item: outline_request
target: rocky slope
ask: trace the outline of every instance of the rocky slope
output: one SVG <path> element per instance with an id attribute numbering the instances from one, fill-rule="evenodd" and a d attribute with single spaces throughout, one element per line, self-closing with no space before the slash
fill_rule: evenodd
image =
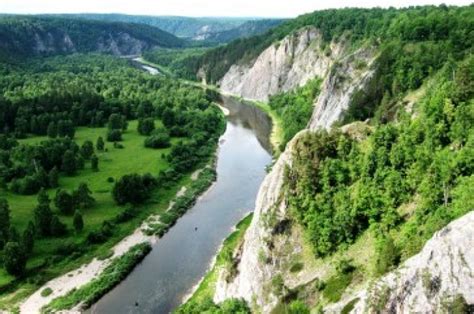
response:
<path id="1" fill-rule="evenodd" d="M 329 55 L 321 49 L 321 39 L 318 31 L 313 28 L 305 28 L 266 49 L 251 66 L 239 65 L 233 66 L 223 79 L 220 85 L 224 91 L 259 100 L 267 100 L 269 95 L 294 88 L 317 76 L 324 78 L 322 91 L 315 101 L 315 110 L 308 126 L 310 130 L 321 128 L 329 128 L 331 124 L 338 120 L 349 105 L 353 93 L 367 84 L 373 76 L 374 72 L 371 67 L 375 59 L 375 51 L 367 46 L 349 54 L 343 41 L 330 43 L 331 51 Z M 257 198 L 253 221 L 246 234 L 244 242 L 236 256 L 240 259 L 235 277 L 230 278 L 226 272 L 222 272 L 216 288 L 215 301 L 220 302 L 225 299 L 235 297 L 246 299 L 249 303 L 267 313 L 277 304 L 278 298 L 272 287 L 272 281 L 278 274 L 283 277 L 285 286 L 290 288 L 306 284 L 320 276 L 324 268 L 307 268 L 297 275 L 289 274 L 287 267 L 292 255 L 301 253 L 304 249 L 297 228 L 288 228 L 287 210 L 282 188 L 285 167 L 291 164 L 294 144 L 307 130 L 303 130 L 290 141 L 262 185 Z M 364 67 L 357 66 L 363 61 Z"/>
<path id="2" fill-rule="evenodd" d="M 474 307 L 467 304 L 474 304 L 474 252 L 472 248 L 474 244 L 474 211 L 454 221 L 437 233 L 426 244 L 420 253 L 409 259 L 395 271 L 387 274 L 370 287 L 348 297 L 337 304 L 326 309 L 327 313 L 339 313 L 349 303 L 354 304 L 350 313 L 363 313 L 380 311 L 384 313 L 436 313 L 447 312 L 456 313 L 455 308 L 461 307 L 468 313 L 474 312 Z"/>
<path id="3" fill-rule="evenodd" d="M 312 257 L 304 259 L 304 268 L 298 272 L 292 272 L 290 268 L 295 258 L 307 257 L 307 246 L 302 236 L 300 227 L 291 223 L 283 190 L 285 167 L 292 164 L 292 156 L 299 153 L 294 149 L 304 133 L 329 128 L 344 115 L 356 93 L 371 90 L 370 86 L 377 80 L 377 49 L 367 46 L 351 52 L 342 39 L 332 42 L 330 54 L 321 49 L 321 41 L 318 31 L 313 28 L 305 28 L 268 47 L 253 63 L 232 66 L 220 83 L 224 91 L 252 99 L 263 100 L 278 92 L 290 90 L 316 76 L 323 78 L 322 90 L 314 104 L 314 110 L 308 126 L 290 141 L 261 186 L 256 203 L 254 218 L 245 236 L 244 242 L 234 254 L 236 270 L 221 270 L 213 301 L 220 302 L 229 298 L 244 298 L 254 309 L 269 314 L 279 303 L 279 298 L 289 292 L 311 286 L 314 294 L 315 280 L 324 280 L 333 275 L 335 258 L 316 260 Z M 355 313 L 378 312 L 396 313 L 453 311 L 454 307 L 468 308 L 474 301 L 473 271 L 474 255 L 469 250 L 474 243 L 474 212 L 452 223 L 434 236 L 420 253 L 409 259 L 397 270 L 388 274 L 371 286 L 364 277 L 356 280 L 349 286 L 340 302 L 325 308 L 325 312 L 338 313 L 350 310 Z M 345 126 L 342 131 L 356 138 L 361 134 L 351 132 L 353 128 Z M 368 251 L 363 263 L 372 263 L 373 256 Z M 363 122 L 357 126 L 367 127 Z M 363 250 L 364 243 L 358 249 Z"/>
<path id="4" fill-rule="evenodd" d="M 345 50 L 344 42 L 331 43 L 329 48 L 322 48 L 321 34 L 314 27 L 308 27 L 288 36 L 281 41 L 272 45 L 265 50 L 250 64 L 239 64 L 233 65 L 220 82 L 221 90 L 227 93 L 235 94 L 249 99 L 267 101 L 269 96 L 304 85 L 307 81 L 317 76 L 322 77 L 326 74 L 333 62 L 341 56 Z"/>

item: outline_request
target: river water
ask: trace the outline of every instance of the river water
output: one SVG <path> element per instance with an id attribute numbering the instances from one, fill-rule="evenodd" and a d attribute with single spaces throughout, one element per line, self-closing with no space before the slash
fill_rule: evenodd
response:
<path id="1" fill-rule="evenodd" d="M 266 173 L 265 168 L 271 161 L 270 145 L 271 119 L 258 108 L 224 96 L 221 104 L 230 111 L 227 121 L 227 128 L 220 140 L 217 163 L 217 181 L 198 201 L 154 246 L 151 252 L 126 279 L 91 308 L 91 313 L 168 313 L 181 304 L 184 298 L 206 273 L 223 240 L 232 232 L 232 228 L 247 214 L 253 210 L 259 187 Z"/>

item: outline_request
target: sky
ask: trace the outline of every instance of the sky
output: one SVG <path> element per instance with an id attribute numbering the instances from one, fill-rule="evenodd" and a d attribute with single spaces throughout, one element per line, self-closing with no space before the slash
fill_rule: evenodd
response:
<path id="1" fill-rule="evenodd" d="M 167 15 L 190 16 L 268 17 L 294 17 L 304 13 L 330 8 L 353 7 L 374 7 L 378 6 L 387 7 L 391 6 L 398 7 L 404 7 L 412 5 L 441 4 L 466 5 L 470 4 L 472 0 L 375 0 L 308 0 L 0 0 L 0 13 L 38 14 L 43 13 L 120 13 L 140 15 Z"/>

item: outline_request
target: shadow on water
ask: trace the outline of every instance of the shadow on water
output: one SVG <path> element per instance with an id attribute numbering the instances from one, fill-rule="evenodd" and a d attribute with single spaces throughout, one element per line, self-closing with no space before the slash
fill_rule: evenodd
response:
<path id="1" fill-rule="evenodd" d="M 271 162 L 269 135 L 271 131 L 271 121 L 267 115 L 256 107 L 245 104 L 233 98 L 223 97 L 222 105 L 229 109 L 227 128 L 220 141 L 217 164 L 217 181 L 177 223 L 169 232 L 154 244 L 151 252 L 124 281 L 95 304 L 89 312 L 96 313 L 168 313 L 181 304 L 183 298 L 199 281 L 206 272 L 221 243 L 230 233 L 237 222 L 253 209 L 259 187 L 265 175 L 265 166 Z"/>

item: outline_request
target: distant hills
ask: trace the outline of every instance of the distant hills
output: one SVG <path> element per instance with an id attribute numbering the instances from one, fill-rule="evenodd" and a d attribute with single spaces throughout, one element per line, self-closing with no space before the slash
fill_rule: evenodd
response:
<path id="1" fill-rule="evenodd" d="M 7 58 L 63 54 L 78 52 L 84 53 L 91 52 L 101 52 L 116 55 L 133 55 L 140 54 L 146 50 L 158 47 L 169 48 L 185 47 L 185 41 L 169 33 L 149 25 L 117 22 L 70 19 L 59 17 L 15 16 L 4 15 L 0 17 L 0 57 Z"/>
<path id="2" fill-rule="evenodd" d="M 278 25 L 284 21 L 283 19 L 238 18 L 218 17 L 200 17 L 158 16 L 129 15 L 121 14 L 62 14 L 49 16 L 60 16 L 66 18 L 78 18 L 82 19 L 115 22 L 135 23 L 144 24 L 157 27 L 178 37 L 201 41 L 205 40 L 218 43 L 226 43 L 238 38 L 247 37 L 263 33 L 270 28 Z"/>

